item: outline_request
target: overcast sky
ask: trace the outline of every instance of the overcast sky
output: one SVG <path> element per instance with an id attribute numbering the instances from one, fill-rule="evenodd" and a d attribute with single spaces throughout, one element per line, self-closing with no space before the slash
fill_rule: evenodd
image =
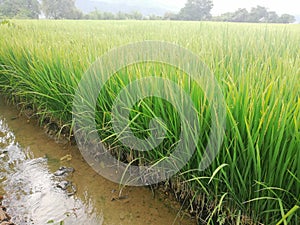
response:
<path id="1" fill-rule="evenodd" d="M 213 14 L 218 14 L 230 11 L 234 11 L 239 8 L 244 8 L 251 9 L 251 7 L 255 7 L 256 5 L 260 5 L 278 13 L 287 13 L 300 15 L 300 1 L 298 0 L 237 0 L 239 1 L 233 0 L 213 0 L 214 6 L 214 7 L 212 11 Z M 184 6 L 186 0 L 155 0 L 159 2 L 164 2 L 170 4 L 178 4 L 178 6 Z"/>
<path id="2" fill-rule="evenodd" d="M 266 7 L 270 11 L 276 11 L 278 14 L 287 13 L 294 15 L 300 15 L 300 5 L 299 0 L 213 0 L 214 6 L 212 13 L 214 15 L 218 15 L 225 12 L 234 11 L 239 8 L 247 8 L 248 10 L 255 6 L 260 5 Z M 161 5 L 162 6 L 166 6 L 169 8 L 174 8 L 174 10 L 178 10 L 184 6 L 187 0 L 96 0 L 94 1 L 117 2 L 126 2 L 134 4 L 134 2 L 145 2 L 145 7 L 147 7 L 147 2 L 152 2 L 153 6 L 153 2 L 157 2 L 157 6 Z"/>

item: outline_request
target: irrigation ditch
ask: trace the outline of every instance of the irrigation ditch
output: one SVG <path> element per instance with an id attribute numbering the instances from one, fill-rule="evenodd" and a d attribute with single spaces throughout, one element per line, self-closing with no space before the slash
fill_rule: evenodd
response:
<path id="1" fill-rule="evenodd" d="M 10 224 L 10 220 L 19 225 L 34 224 L 117 224 L 192 224 L 196 224 L 195 216 L 191 216 L 186 208 L 182 207 L 176 200 L 173 190 L 169 186 L 159 185 L 149 188 L 123 187 L 106 180 L 93 171 L 85 162 L 75 144 L 62 136 L 58 139 L 56 135 L 59 127 L 47 117 L 42 127 L 31 107 L 20 107 L 24 110 L 8 104 L 2 96 L 0 102 L 1 139 L 0 194 L 4 196 L 3 203 L 7 207 L 7 211 L 1 211 L 0 215 L 6 216 L 3 220 L 3 224 Z"/>

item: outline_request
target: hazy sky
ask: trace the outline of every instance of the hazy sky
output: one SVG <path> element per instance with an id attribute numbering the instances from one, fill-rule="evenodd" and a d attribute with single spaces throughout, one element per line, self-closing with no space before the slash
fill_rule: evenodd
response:
<path id="1" fill-rule="evenodd" d="M 245 8 L 250 9 L 255 6 L 259 5 L 263 6 L 267 8 L 271 11 L 276 11 L 278 14 L 287 13 L 295 15 L 300 15 L 300 5 L 299 0 L 237 0 L 213 0 L 214 6 L 212 13 L 213 15 L 217 15 L 225 12 L 234 11 L 239 8 Z M 145 7 L 147 7 L 147 2 L 153 2 L 157 2 L 157 5 L 167 6 L 169 8 L 173 8 L 177 10 L 183 7 L 187 0 L 96 0 L 94 1 L 117 2 L 126 2 L 134 4 L 134 2 L 145 2 Z"/>
<path id="2" fill-rule="evenodd" d="M 219 14 L 224 12 L 233 11 L 239 8 L 245 8 L 250 9 L 256 5 L 260 5 L 266 7 L 270 10 L 271 10 L 275 11 L 279 13 L 283 13 L 300 14 L 300 1 L 298 0 L 238 0 L 240 1 L 232 0 L 213 0 L 214 6 L 213 10 L 212 11 L 213 14 Z M 162 2 L 170 4 L 175 4 L 179 6 L 184 6 L 186 0 L 156 0 L 154 1 Z"/>

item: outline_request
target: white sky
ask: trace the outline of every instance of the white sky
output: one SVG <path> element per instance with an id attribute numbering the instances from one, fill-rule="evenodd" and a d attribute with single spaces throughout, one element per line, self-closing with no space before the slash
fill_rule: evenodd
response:
<path id="1" fill-rule="evenodd" d="M 246 8 L 249 10 L 253 7 L 258 5 L 266 7 L 270 11 L 275 11 L 279 14 L 286 13 L 294 15 L 300 15 L 300 0 L 238 0 L 240 1 L 234 0 L 213 0 L 214 6 L 212 10 L 212 15 L 217 15 L 226 12 L 232 12 L 239 8 Z M 117 2 L 126 2 L 134 4 L 134 2 L 145 2 L 145 7 L 147 7 L 147 2 L 157 2 L 157 6 L 161 5 L 166 6 L 169 8 L 173 8 L 176 10 L 178 10 L 184 6 L 187 0 L 96 0 L 94 1 Z"/>
<path id="2" fill-rule="evenodd" d="M 293 14 L 296 15 L 300 15 L 300 1 L 298 0 L 238 0 L 240 1 L 232 0 L 213 0 L 214 6 L 212 10 L 213 15 L 217 15 L 226 12 L 234 11 L 239 8 L 246 8 L 249 10 L 253 7 L 257 6 L 258 5 L 263 6 L 267 8 L 271 11 L 275 11 L 280 14 L 285 13 Z M 184 6 L 187 0 L 155 0 L 156 2 L 167 5 L 172 6 L 178 7 L 180 8 Z"/>

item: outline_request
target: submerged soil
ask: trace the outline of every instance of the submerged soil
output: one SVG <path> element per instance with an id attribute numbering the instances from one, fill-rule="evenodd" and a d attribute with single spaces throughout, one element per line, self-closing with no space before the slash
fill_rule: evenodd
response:
<path id="1" fill-rule="evenodd" d="M 166 225 L 179 224 L 184 225 L 197 223 L 195 221 L 180 211 L 180 205 L 165 195 L 157 195 L 153 198 L 153 191 L 144 187 L 122 187 L 103 178 L 91 169 L 82 157 L 78 149 L 67 142 L 56 142 L 46 134 L 42 128 L 38 127 L 37 121 L 20 116 L 18 111 L 13 107 L 7 106 L 0 97 L 0 196 L 4 195 L 3 205 L 7 206 L 7 213 L 11 216 L 14 223 L 19 225 L 36 224 L 62 224 L 66 225 L 83 224 L 91 225 L 106 224 L 138 225 L 143 224 L 161 224 Z M 74 168 L 74 172 L 61 176 L 54 176 L 55 172 L 62 166 L 69 168 Z M 64 190 L 60 187 L 66 183 L 71 183 L 73 191 Z M 121 198 L 118 197 L 121 190 Z"/>

